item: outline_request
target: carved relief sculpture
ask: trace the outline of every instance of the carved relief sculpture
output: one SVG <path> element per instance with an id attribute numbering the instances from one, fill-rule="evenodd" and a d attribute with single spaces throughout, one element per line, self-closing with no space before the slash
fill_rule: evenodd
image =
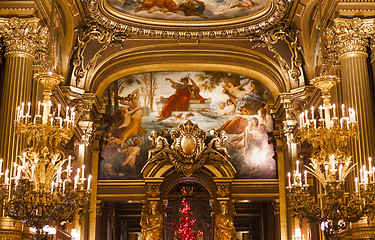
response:
<path id="1" fill-rule="evenodd" d="M 197 124 L 193 124 L 189 119 L 187 122 L 178 126 L 178 129 L 171 131 L 171 137 L 173 142 L 170 146 L 165 136 L 165 132 L 160 136 L 156 137 L 156 133 L 153 131 L 149 137 L 156 147 L 149 151 L 149 158 L 148 162 L 150 163 L 158 161 L 168 161 L 172 163 L 178 171 L 183 173 L 186 176 L 190 176 L 195 172 L 200 170 L 208 159 L 212 161 L 218 161 L 225 160 L 230 157 L 225 147 L 221 146 L 226 139 L 226 134 L 222 132 L 220 134 L 216 134 L 209 144 L 205 146 L 206 132 L 200 129 Z"/>
<path id="2" fill-rule="evenodd" d="M 236 233 L 233 222 L 233 218 L 228 214 L 228 209 L 226 203 L 227 202 L 221 202 L 220 211 L 216 218 L 216 234 L 216 240 L 235 240 L 236 238 Z"/>
<path id="3" fill-rule="evenodd" d="M 146 213 L 143 207 L 142 214 L 140 224 L 142 228 L 142 240 L 159 240 L 163 239 L 163 217 L 161 213 L 157 210 L 157 202 L 153 201 L 151 202 L 150 203 L 150 209 L 151 210 Z"/>

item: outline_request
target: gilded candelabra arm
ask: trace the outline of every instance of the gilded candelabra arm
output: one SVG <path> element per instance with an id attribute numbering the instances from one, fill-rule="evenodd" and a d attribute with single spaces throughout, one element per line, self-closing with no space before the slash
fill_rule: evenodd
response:
<path id="1" fill-rule="evenodd" d="M 314 222 L 320 222 L 322 219 L 321 213 L 321 209 L 313 196 L 311 196 L 308 192 L 308 187 L 304 187 L 306 188 L 297 189 L 293 188 L 294 189 L 289 189 L 288 194 L 288 203 L 289 207 L 288 208 L 292 215 L 300 219 L 307 218 L 311 221 Z"/>

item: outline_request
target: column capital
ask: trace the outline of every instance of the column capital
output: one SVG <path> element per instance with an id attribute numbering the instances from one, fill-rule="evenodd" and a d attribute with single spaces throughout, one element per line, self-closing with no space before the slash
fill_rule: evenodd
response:
<path id="1" fill-rule="evenodd" d="M 10 19 L 0 19 L 0 37 L 4 38 L 5 52 L 5 56 L 13 54 L 23 54 L 33 59 L 34 59 L 36 51 L 41 48 L 46 48 L 48 40 L 48 33 L 46 29 L 41 27 L 39 23 L 39 19 L 35 18 L 27 19 L 20 19 L 15 17 Z"/>
<path id="2" fill-rule="evenodd" d="M 374 33 L 373 21 L 364 19 L 357 18 L 351 19 L 334 19 L 334 23 L 332 28 L 327 30 L 326 39 L 327 37 L 328 47 L 335 51 L 340 62 L 345 56 L 352 55 L 361 55 L 366 57 L 369 55 L 367 54 L 368 38 Z"/>

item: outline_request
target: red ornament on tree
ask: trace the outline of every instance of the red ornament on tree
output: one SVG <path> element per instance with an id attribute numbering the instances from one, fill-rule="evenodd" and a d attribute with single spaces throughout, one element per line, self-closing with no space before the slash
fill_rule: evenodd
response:
<path id="1" fill-rule="evenodd" d="M 186 190 L 182 189 L 183 197 L 182 202 L 183 208 L 180 208 L 179 211 L 182 215 L 179 221 L 179 225 L 178 225 L 176 230 L 175 231 L 175 240 L 196 240 L 197 237 L 203 236 L 203 232 L 199 230 L 198 232 L 197 232 L 193 230 L 193 226 L 195 225 L 196 219 L 190 219 L 190 215 L 193 215 L 193 212 L 191 210 L 190 205 L 186 199 L 185 198 L 185 191 Z"/>

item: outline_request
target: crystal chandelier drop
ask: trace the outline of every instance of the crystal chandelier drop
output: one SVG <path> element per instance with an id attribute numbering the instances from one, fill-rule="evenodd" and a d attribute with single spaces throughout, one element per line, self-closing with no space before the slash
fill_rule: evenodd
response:
<path id="1" fill-rule="evenodd" d="M 24 150 L 23 154 L 11 164 L 11 168 L 2 171 L 3 160 L 0 161 L 0 171 L 1 183 L 0 199 L 6 215 L 14 219 L 19 220 L 36 229 L 36 239 L 44 239 L 43 226 L 57 226 L 73 220 L 76 213 L 81 215 L 87 211 L 90 194 L 91 175 L 85 178 L 85 165 L 77 169 L 77 173 L 73 179 L 71 157 L 65 158 L 64 153 L 60 150 L 62 145 L 66 144 L 73 135 L 75 124 L 75 109 L 67 107 L 65 111 L 65 118 L 62 118 L 62 112 L 61 105 L 54 107 L 51 102 L 52 88 L 64 80 L 60 75 L 49 72 L 38 74 L 34 76 L 44 87 L 44 99 L 42 105 L 40 101 L 35 108 L 36 115 L 31 116 L 31 103 L 21 105 L 17 109 L 15 124 L 15 133 L 25 137 L 30 147 Z"/>
<path id="2" fill-rule="evenodd" d="M 353 223 L 358 221 L 365 216 L 369 219 L 373 218 L 375 214 L 375 168 L 372 167 L 371 158 L 369 160 L 369 171 L 364 165 L 360 171 L 361 175 L 359 180 L 355 177 L 355 192 L 351 193 L 347 191 L 346 180 L 357 164 L 352 164 L 352 158 L 347 149 L 350 142 L 358 137 L 359 132 L 354 109 L 346 109 L 343 104 L 339 115 L 335 105 L 330 103 L 330 89 L 340 80 L 335 76 L 323 75 L 310 81 L 313 85 L 321 90 L 323 99 L 323 106 L 319 107 L 319 118 L 315 119 L 316 115 L 313 106 L 310 113 L 307 110 L 300 115 L 300 131 L 301 139 L 310 143 L 317 149 L 312 155 L 309 165 L 306 165 L 302 175 L 300 167 L 300 162 L 296 160 L 296 168 L 292 173 L 288 172 L 288 181 L 287 192 L 289 207 L 293 215 L 300 219 L 305 218 L 314 223 L 320 223 L 325 236 L 329 239 L 339 239 L 339 231 L 345 229 L 348 223 Z M 310 188 L 307 176 L 308 172 L 314 176 L 320 184 L 322 190 L 315 196 L 310 194 Z"/>

